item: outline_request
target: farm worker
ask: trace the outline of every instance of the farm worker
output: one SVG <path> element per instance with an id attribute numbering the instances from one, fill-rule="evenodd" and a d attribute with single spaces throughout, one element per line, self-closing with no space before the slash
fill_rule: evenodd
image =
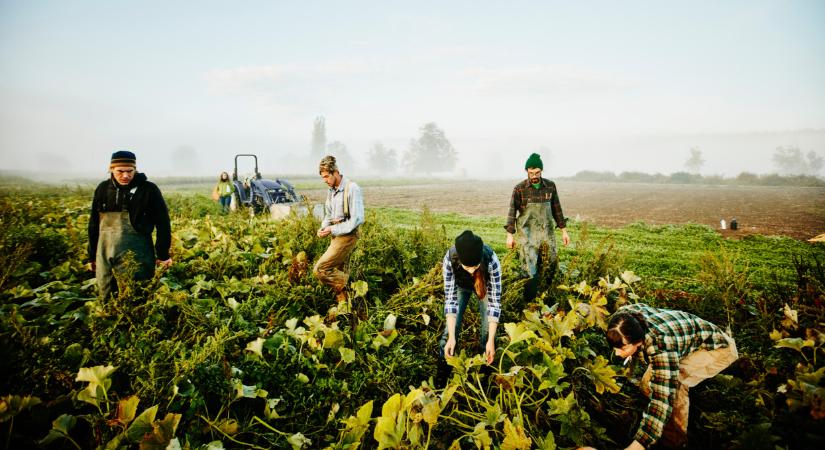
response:
<path id="1" fill-rule="evenodd" d="M 484 244 L 482 238 L 465 229 L 455 240 L 455 245 L 448 250 L 443 260 L 443 273 L 445 296 L 445 309 L 446 327 L 440 340 L 441 356 L 452 358 L 461 328 L 462 319 L 469 299 L 474 292 L 479 300 L 480 336 L 480 349 L 484 354 L 488 363 L 492 363 L 495 355 L 495 335 L 501 311 L 501 271 L 499 259 L 490 246 Z"/>
<path id="2" fill-rule="evenodd" d="M 318 237 L 332 236 L 330 244 L 325 253 L 319 258 L 314 267 L 313 271 L 318 279 L 324 284 L 332 288 L 338 302 L 347 301 L 347 296 L 345 290 L 349 276 L 347 266 L 350 256 L 354 249 L 359 237 L 358 227 L 364 222 L 364 205 L 360 187 L 354 182 L 346 178 L 340 173 L 334 156 L 328 154 L 319 162 L 319 175 L 329 188 L 324 208 L 324 216 L 320 228 L 317 232 Z"/>
<path id="3" fill-rule="evenodd" d="M 138 264 L 137 271 L 132 275 L 136 281 L 153 278 L 156 262 L 167 268 L 173 263 L 170 256 L 171 232 L 169 213 L 163 197 L 158 187 L 147 179 L 145 174 L 137 172 L 135 153 L 123 150 L 112 153 L 109 170 L 111 177 L 100 183 L 94 193 L 88 229 L 90 264 L 96 275 L 100 298 L 106 299 L 117 291 L 117 285 L 112 272 L 122 269 L 125 254 L 131 253 Z M 152 233 L 156 228 L 156 239 L 153 246 Z"/>
<path id="4" fill-rule="evenodd" d="M 738 357 L 736 345 L 732 337 L 713 324 L 686 312 L 654 308 L 644 304 L 635 304 L 622 307 L 613 314 L 608 325 L 607 340 L 620 358 L 644 357 L 649 363 L 640 385 L 643 392 L 651 398 L 634 437 L 634 441 L 626 449 L 642 449 L 649 447 L 662 437 L 677 446 L 686 443 L 689 405 L 688 389 L 717 374 L 734 362 Z"/>
<path id="5" fill-rule="evenodd" d="M 228 173 L 226 171 L 222 172 L 216 185 L 213 191 L 213 198 L 217 197 L 222 207 L 224 213 L 228 212 L 230 208 L 232 194 L 235 192 L 235 188 L 232 182 L 230 181 Z"/>
<path id="6" fill-rule="evenodd" d="M 538 277 L 542 264 L 550 264 L 553 272 L 557 266 L 557 256 L 553 220 L 561 230 L 563 243 L 566 247 L 570 241 L 555 182 L 542 177 L 543 164 L 539 154 L 533 152 L 524 164 L 527 178 L 515 186 L 512 193 L 507 221 L 504 227 L 507 231 L 506 246 L 511 249 L 517 245 L 522 267 L 530 278 L 524 289 L 524 300 L 529 302 L 535 299 L 538 287 Z M 547 244 L 549 251 L 549 261 L 542 261 L 540 249 L 543 243 Z"/>

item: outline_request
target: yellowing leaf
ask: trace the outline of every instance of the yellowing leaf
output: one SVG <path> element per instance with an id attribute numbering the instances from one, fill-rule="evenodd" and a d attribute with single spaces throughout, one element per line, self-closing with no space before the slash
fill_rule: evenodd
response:
<path id="1" fill-rule="evenodd" d="M 616 393 L 620 391 L 620 387 L 615 382 L 615 372 L 612 368 L 608 366 L 608 361 L 599 354 L 594 362 L 588 365 L 588 368 L 592 377 L 596 390 L 601 395 L 606 389 L 611 392 Z"/>
<path id="2" fill-rule="evenodd" d="M 350 283 L 353 290 L 355 297 L 365 297 L 368 291 L 368 285 L 366 281 L 361 280 Z"/>
<path id="3" fill-rule="evenodd" d="M 132 423 L 126 431 L 126 437 L 132 442 L 139 442 L 145 434 L 150 433 L 153 429 L 152 423 L 154 422 L 158 407 L 158 405 L 155 405 L 143 411 Z"/>
<path id="4" fill-rule="evenodd" d="M 348 364 L 354 362 L 355 360 L 355 353 L 353 349 L 342 347 L 338 348 L 338 349 L 341 356 L 341 360 Z"/>
<path id="5" fill-rule="evenodd" d="M 253 353 L 257 355 L 262 358 L 263 358 L 262 352 L 262 348 L 265 341 L 265 339 L 259 337 L 255 340 L 248 343 L 245 350 Z"/>
<path id="6" fill-rule="evenodd" d="M 506 418 L 504 422 L 504 429 L 505 437 L 501 447 L 502 450 L 530 450 L 532 445 L 531 438 L 527 437 L 524 428 L 520 425 L 515 425 L 510 422 L 509 418 Z"/>
<path id="7" fill-rule="evenodd" d="M 536 338 L 535 333 L 531 330 L 527 329 L 526 325 L 523 323 L 505 323 L 504 328 L 512 343 L 520 342 L 528 339 L 532 339 Z"/>
<path id="8" fill-rule="evenodd" d="M 344 342 L 344 336 L 342 332 L 336 329 L 329 328 L 325 331 L 324 335 L 324 339 L 323 348 L 330 348 L 334 349 L 343 346 Z"/>
<path id="9" fill-rule="evenodd" d="M 117 415 L 117 420 L 123 425 L 128 425 L 135 417 L 140 398 L 134 395 L 124 399 L 123 399 L 118 402 Z"/>
<path id="10" fill-rule="evenodd" d="M 641 278 L 637 276 L 634 272 L 627 270 L 621 274 L 621 279 L 626 283 L 629 285 L 639 281 L 641 280 Z"/>

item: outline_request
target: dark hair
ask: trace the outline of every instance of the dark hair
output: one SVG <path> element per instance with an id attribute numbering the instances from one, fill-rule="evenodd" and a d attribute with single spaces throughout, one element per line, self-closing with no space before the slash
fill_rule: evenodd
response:
<path id="1" fill-rule="evenodd" d="M 641 313 L 624 311 L 618 311 L 612 315 L 608 325 L 607 336 L 608 343 L 614 348 L 620 348 L 628 344 L 635 344 L 643 341 L 648 328 L 645 318 Z"/>

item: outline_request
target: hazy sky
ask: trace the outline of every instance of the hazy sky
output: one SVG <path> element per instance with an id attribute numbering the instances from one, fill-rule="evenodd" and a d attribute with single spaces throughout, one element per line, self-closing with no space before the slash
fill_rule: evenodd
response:
<path id="1" fill-rule="evenodd" d="M 474 176 L 520 176 L 528 153 L 543 148 L 557 175 L 584 169 L 680 171 L 692 145 L 704 151 L 707 173 L 765 172 L 771 170 L 770 156 L 776 145 L 792 145 L 825 154 L 825 1 L 562 2 L 256 1 L 0 1 L 0 170 L 33 169 L 47 165 L 73 173 L 103 173 L 112 150 L 127 148 L 137 152 L 140 169 L 152 174 L 208 174 L 230 165 L 235 152 L 258 152 L 264 172 L 294 171 L 296 161 L 308 154 L 314 117 L 325 115 L 328 141 L 340 140 L 358 158 L 377 140 L 402 152 L 424 123 L 437 122 L 460 153 L 459 165 Z M 195 155 L 188 164 L 171 165 L 185 154 Z"/>

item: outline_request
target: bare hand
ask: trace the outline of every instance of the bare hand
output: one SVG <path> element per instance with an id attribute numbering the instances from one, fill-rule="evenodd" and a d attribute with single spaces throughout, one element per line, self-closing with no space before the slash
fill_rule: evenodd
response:
<path id="1" fill-rule="evenodd" d="M 488 341 L 486 345 L 485 354 L 487 361 L 488 364 L 492 364 L 493 362 L 496 351 L 494 342 L 492 340 Z"/>
<path id="2" fill-rule="evenodd" d="M 512 233 L 507 233 L 506 247 L 509 249 L 511 249 L 515 247 L 515 242 L 514 237 Z"/>
<path id="3" fill-rule="evenodd" d="M 456 342 L 454 337 L 449 337 L 446 343 L 444 348 L 444 352 L 445 358 L 448 357 L 453 357 L 455 345 L 456 345 Z"/>
<path id="4" fill-rule="evenodd" d="M 643 450 L 646 448 L 636 440 L 634 440 L 627 448 L 626 446 L 626 450 Z"/>
<path id="5" fill-rule="evenodd" d="M 331 227 L 325 227 L 318 230 L 317 235 L 319 237 L 324 237 L 329 235 L 330 233 L 331 235 Z"/>
<path id="6" fill-rule="evenodd" d="M 171 257 L 165 260 L 159 260 L 156 262 L 164 268 L 164 269 L 168 268 L 172 265 L 173 261 Z"/>
<path id="7" fill-rule="evenodd" d="M 568 246 L 570 242 L 570 238 L 568 233 L 566 229 L 562 229 L 562 238 L 563 244 L 564 246 Z"/>

